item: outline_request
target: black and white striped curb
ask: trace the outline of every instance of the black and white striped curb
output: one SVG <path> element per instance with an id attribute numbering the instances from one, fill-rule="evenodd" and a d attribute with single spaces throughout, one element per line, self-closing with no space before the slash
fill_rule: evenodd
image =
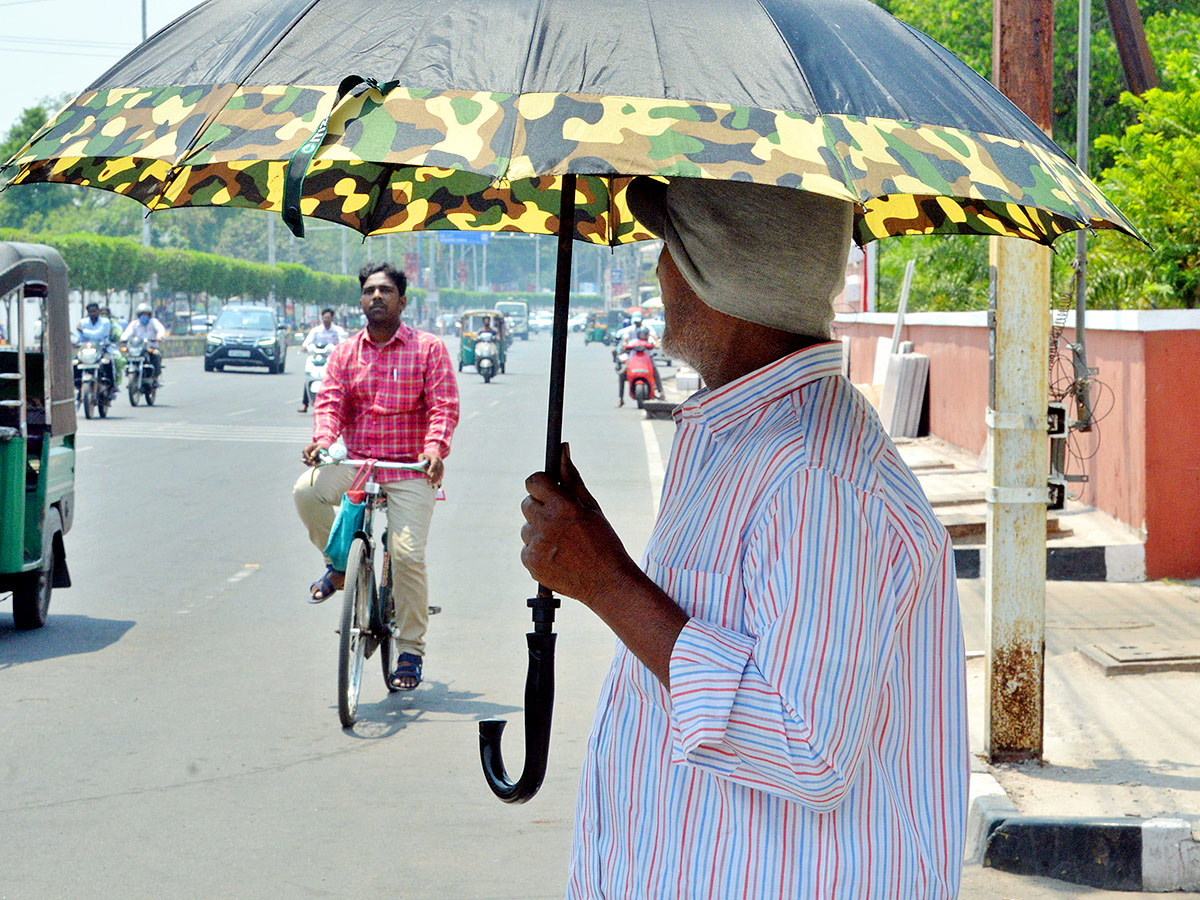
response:
<path id="1" fill-rule="evenodd" d="M 1099 546 L 1069 547 L 1047 547 L 1047 579 L 1054 581 L 1084 581 L 1141 582 L 1146 580 L 1144 545 L 1139 543 Z M 955 547 L 956 574 L 960 578 L 980 578 L 985 568 L 986 550 L 981 547 Z"/>
<path id="2" fill-rule="evenodd" d="M 966 861 L 1016 874 L 1041 876 L 1109 890 L 1156 892 L 1200 891 L 1200 821 L 1181 818 L 1107 818 L 1022 816 L 991 774 L 972 771 L 966 854 Z"/>

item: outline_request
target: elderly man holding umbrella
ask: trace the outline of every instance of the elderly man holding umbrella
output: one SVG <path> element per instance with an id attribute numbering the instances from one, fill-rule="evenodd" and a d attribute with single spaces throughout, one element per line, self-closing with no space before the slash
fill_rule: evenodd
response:
<path id="1" fill-rule="evenodd" d="M 832 297 L 840 290 L 851 233 L 851 204 L 786 189 L 678 179 L 669 184 L 641 179 L 629 190 L 631 209 L 665 240 L 658 268 L 666 315 L 665 346 L 697 369 L 709 387 L 682 404 L 658 520 L 640 567 L 627 554 L 566 454 L 559 485 L 542 472 L 527 480 L 523 561 L 540 583 L 583 602 L 606 622 L 620 639 L 595 718 L 579 798 L 569 897 L 949 898 L 958 891 L 968 778 L 964 656 L 950 540 L 868 404 L 840 374 L 840 345 L 828 342 Z"/>

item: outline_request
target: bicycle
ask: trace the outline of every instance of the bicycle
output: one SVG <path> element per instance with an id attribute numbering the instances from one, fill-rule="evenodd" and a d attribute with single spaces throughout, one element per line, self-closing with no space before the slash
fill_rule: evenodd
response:
<path id="1" fill-rule="evenodd" d="M 372 474 L 374 469 L 425 471 L 429 462 L 399 463 L 344 458 L 344 448 L 334 445 L 342 454 L 326 451 L 321 454 L 322 465 L 371 466 L 363 489 L 366 500 L 363 521 L 350 546 L 345 573 L 343 606 L 339 630 L 338 711 L 340 722 L 345 729 L 355 724 L 364 662 L 380 649 L 383 678 L 389 693 L 397 692 L 391 683 L 391 663 L 396 632 L 395 607 L 392 591 L 388 534 L 385 526 L 381 540 L 382 560 L 379 582 L 376 583 L 372 529 L 373 512 L 386 508 L 386 496 Z"/>

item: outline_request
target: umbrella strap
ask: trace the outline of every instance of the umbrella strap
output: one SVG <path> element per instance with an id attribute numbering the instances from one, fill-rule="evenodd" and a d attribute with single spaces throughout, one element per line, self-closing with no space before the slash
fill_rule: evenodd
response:
<path id="1" fill-rule="evenodd" d="M 339 86 L 335 100 L 329 112 L 319 124 L 311 136 L 290 156 L 285 174 L 282 218 L 292 233 L 298 237 L 304 238 L 304 228 L 301 207 L 303 188 L 309 165 L 325 139 L 330 119 L 345 98 L 357 88 L 364 87 L 375 90 L 385 97 L 399 82 L 380 82 L 368 76 L 350 75 L 343 79 Z"/>

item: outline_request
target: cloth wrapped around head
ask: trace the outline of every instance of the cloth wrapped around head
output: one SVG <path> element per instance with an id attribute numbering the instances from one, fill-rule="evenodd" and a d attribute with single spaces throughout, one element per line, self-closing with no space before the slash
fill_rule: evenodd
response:
<path id="1" fill-rule="evenodd" d="M 722 313 L 782 331 L 828 339 L 833 313 L 832 300 L 843 287 L 852 231 L 853 205 L 847 202 L 791 188 L 730 181 L 678 178 L 666 183 L 641 176 L 630 183 L 626 196 L 635 218 L 663 239 L 681 273 L 702 302 Z"/>

